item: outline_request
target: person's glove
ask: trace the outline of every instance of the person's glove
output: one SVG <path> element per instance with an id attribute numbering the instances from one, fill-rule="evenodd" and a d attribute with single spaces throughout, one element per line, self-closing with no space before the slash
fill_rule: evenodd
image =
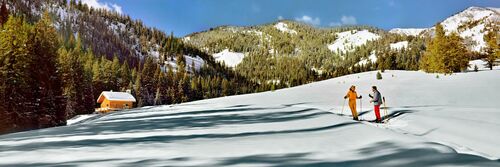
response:
<path id="1" fill-rule="evenodd" d="M 348 98 L 346 97 L 348 96 L 344 96 L 344 99 Z"/>
<path id="2" fill-rule="evenodd" d="M 359 99 L 362 99 L 362 96 L 359 96 Z"/>

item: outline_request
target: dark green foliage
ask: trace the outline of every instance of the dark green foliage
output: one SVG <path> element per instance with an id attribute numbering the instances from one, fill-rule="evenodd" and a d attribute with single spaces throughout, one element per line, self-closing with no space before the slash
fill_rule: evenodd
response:
<path id="1" fill-rule="evenodd" d="M 377 72 L 376 77 L 377 80 L 381 80 L 382 78 L 382 74 L 379 72 Z"/>
<path id="2" fill-rule="evenodd" d="M 139 96 L 143 103 L 138 106 L 146 106 L 153 105 L 154 103 L 155 94 L 156 90 L 156 86 L 154 80 L 155 80 L 154 75 L 155 77 L 156 66 L 154 61 L 153 58 L 147 57 L 149 58 L 146 58 L 140 77 L 141 75 L 140 81 L 141 85 L 140 89 L 141 89 Z"/>
<path id="3" fill-rule="evenodd" d="M 0 7 L 0 27 L 7 22 L 9 16 L 9 12 L 6 6 L 6 5 L 5 1 L 2 1 L 2 3 Z"/>
<path id="4" fill-rule="evenodd" d="M 52 26 L 47 13 L 45 13 L 41 20 L 33 26 L 29 25 L 20 18 L 12 17 L 8 19 L 0 33 L 0 82 L 0 97 L 2 101 L 0 104 L 0 113 L 3 120 L 0 129 L 0 133 L 64 125 L 66 120 L 65 103 L 61 88 L 62 84 L 58 73 L 57 52 L 59 45 L 56 31 Z"/>

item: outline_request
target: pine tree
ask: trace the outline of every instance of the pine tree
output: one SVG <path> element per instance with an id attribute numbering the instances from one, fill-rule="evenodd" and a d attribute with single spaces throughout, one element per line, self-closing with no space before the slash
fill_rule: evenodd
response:
<path id="1" fill-rule="evenodd" d="M 0 27 L 2 27 L 7 21 L 9 17 L 9 12 L 6 6 L 5 0 L 4 2 L 3 0 L 0 8 Z"/>
<path id="2" fill-rule="evenodd" d="M 85 107 L 83 106 L 84 102 L 83 94 L 87 93 L 83 91 L 85 79 L 84 74 L 83 66 L 79 59 L 81 52 L 80 48 L 74 48 L 69 52 L 63 48 L 59 50 L 59 62 L 61 65 L 61 73 L 64 89 L 64 94 L 66 98 L 66 117 L 70 118 L 84 111 Z"/>
<path id="3" fill-rule="evenodd" d="M 381 80 L 382 78 L 382 74 L 379 72 L 377 72 L 376 77 L 377 80 Z"/>
<path id="4" fill-rule="evenodd" d="M 25 123 L 29 122 L 36 117 L 36 111 L 34 111 L 35 106 L 32 105 L 33 100 L 33 96 L 30 89 L 32 88 L 31 83 L 36 82 L 37 81 L 30 78 L 30 65 L 33 64 L 31 57 L 31 52 L 29 47 L 27 47 L 30 41 L 29 39 L 33 28 L 19 18 L 11 16 L 4 25 L 2 31 L 0 31 L 0 113 L 2 122 L 0 126 L 0 133 L 24 130 L 34 128 L 35 125 L 25 125 Z"/>
<path id="5" fill-rule="evenodd" d="M 172 67 L 169 65 L 167 65 L 167 71 L 165 79 L 166 93 L 165 92 L 166 100 L 166 104 L 169 104 L 176 103 L 175 87 L 175 83 L 176 83 Z"/>
<path id="6" fill-rule="evenodd" d="M 460 36 L 455 32 L 453 32 L 448 36 L 446 38 L 446 51 L 444 57 L 445 70 L 444 72 L 446 73 L 459 72 L 463 71 L 468 67 L 469 59 L 466 54 L 468 52 L 465 47 Z"/>
<path id="7" fill-rule="evenodd" d="M 120 69 L 121 71 L 121 65 L 118 56 L 115 54 L 113 58 L 113 60 L 111 64 L 111 68 L 110 83 L 110 88 L 111 90 L 115 90 L 119 91 L 121 86 L 119 80 L 121 74 Z"/>
<path id="8" fill-rule="evenodd" d="M 139 73 L 136 78 L 134 88 L 135 95 L 137 103 L 136 102 L 137 107 L 141 107 L 144 106 L 144 102 L 142 97 L 141 78 L 141 74 Z"/>
<path id="9" fill-rule="evenodd" d="M 130 88 L 128 88 L 129 84 L 130 83 L 132 78 L 130 69 L 128 64 L 127 61 L 124 61 L 120 68 L 119 72 L 120 72 L 118 80 L 119 82 L 119 86 L 121 91 L 126 91 L 126 90 Z"/>
<path id="10" fill-rule="evenodd" d="M 486 67 L 489 68 L 491 69 L 489 70 L 493 70 L 493 66 L 495 66 L 497 62 L 497 59 L 500 59 L 500 44 L 497 42 L 500 40 L 499 38 L 498 29 L 496 26 L 495 28 L 484 35 L 484 41 L 485 39 L 487 45 L 485 49 L 486 56 L 484 59 L 486 62 Z"/>
<path id="11" fill-rule="evenodd" d="M 425 51 L 421 61 L 420 66 L 424 71 L 429 72 L 442 72 L 444 68 L 444 53 L 445 55 L 444 49 L 445 37 L 445 33 L 444 29 L 441 24 L 437 24 L 436 26 L 434 38 L 430 41 Z"/>
<path id="12" fill-rule="evenodd" d="M 155 79 L 154 78 L 156 66 L 152 57 L 147 57 L 145 61 L 144 66 L 142 70 L 140 82 L 141 88 L 141 93 L 140 95 L 143 102 L 143 105 L 146 106 L 153 105 L 154 103 L 155 94 L 156 90 L 156 86 L 154 81 Z"/>
<path id="13" fill-rule="evenodd" d="M 448 74 L 450 73 L 463 71 L 467 67 L 469 59 L 466 55 L 467 51 L 463 43 L 461 38 L 454 32 L 447 36 L 446 37 L 445 32 L 441 24 L 436 24 L 435 36 L 429 43 L 427 48 L 421 61 L 420 66 L 424 71 L 429 72 L 440 72 Z"/>
<path id="14" fill-rule="evenodd" d="M 59 42 L 56 30 L 53 26 L 48 12 L 44 12 L 41 20 L 34 25 L 33 34 L 29 40 L 33 42 L 31 55 L 37 55 L 32 58 L 34 63 L 31 67 L 31 76 L 38 81 L 33 87 L 34 96 L 36 101 L 39 101 L 35 105 L 39 106 L 37 111 L 38 117 L 38 127 L 40 128 L 61 125 L 66 125 L 66 113 L 64 107 L 64 100 L 61 80 L 59 77 L 57 59 L 57 50 L 59 47 Z"/>
<path id="15" fill-rule="evenodd" d="M 230 90 L 231 88 L 230 89 L 230 84 L 228 80 L 224 78 L 222 81 L 222 96 L 227 96 L 231 94 Z"/>

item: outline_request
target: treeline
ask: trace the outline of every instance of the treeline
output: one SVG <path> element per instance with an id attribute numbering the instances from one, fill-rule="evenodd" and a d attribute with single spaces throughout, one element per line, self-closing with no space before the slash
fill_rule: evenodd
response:
<path id="1" fill-rule="evenodd" d="M 2 123 L 0 125 L 0 133 L 18 131 L 64 125 L 66 124 L 65 99 L 63 95 L 63 84 L 61 80 L 57 58 L 57 51 L 59 47 L 57 32 L 52 26 L 47 13 L 45 17 L 33 25 L 27 23 L 21 18 L 11 16 L 2 26 L 0 33 L 0 119 Z"/>
<path id="2" fill-rule="evenodd" d="M 202 68 L 197 70 L 194 65 L 188 66 L 185 59 L 185 55 L 197 55 L 201 57 L 210 57 L 191 46 L 176 43 L 181 41 L 171 36 L 165 42 L 170 59 L 163 59 L 150 56 L 146 56 L 138 61 L 135 66 L 131 66 L 129 61 L 117 53 L 111 58 L 105 55 L 100 55 L 94 52 L 91 45 L 86 45 L 80 34 L 76 36 L 59 31 L 54 28 L 53 15 L 46 11 L 40 19 L 32 24 L 25 19 L 25 15 L 9 17 L 9 13 L 4 4 L 1 8 L 0 49 L 0 112 L 0 134 L 56 126 L 65 125 L 67 119 L 79 114 L 86 114 L 94 112 L 97 98 L 102 91 L 123 91 L 130 90 L 137 99 L 136 106 L 171 104 L 216 97 L 254 92 L 257 85 L 242 76 L 210 59 L 206 59 Z M 164 63 L 176 59 L 176 67 L 172 67 L 170 63 Z"/>

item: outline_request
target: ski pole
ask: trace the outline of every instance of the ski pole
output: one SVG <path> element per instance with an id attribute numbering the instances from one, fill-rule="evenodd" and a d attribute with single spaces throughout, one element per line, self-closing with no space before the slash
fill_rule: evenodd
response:
<path id="1" fill-rule="evenodd" d="M 344 108 L 346 100 L 345 98 L 344 100 L 341 113 L 340 115 L 343 115 Z"/>
<path id="2" fill-rule="evenodd" d="M 384 109 L 384 113 L 385 117 L 384 115 L 385 120 L 388 120 L 387 115 L 387 110 L 385 97 L 383 97 Z"/>
<path id="3" fill-rule="evenodd" d="M 360 97 L 360 112 L 359 113 L 363 112 L 362 107 L 362 99 Z M 361 118 L 360 120 L 362 120 Z M 358 115 L 359 115 L 359 114 L 358 113 Z"/>

